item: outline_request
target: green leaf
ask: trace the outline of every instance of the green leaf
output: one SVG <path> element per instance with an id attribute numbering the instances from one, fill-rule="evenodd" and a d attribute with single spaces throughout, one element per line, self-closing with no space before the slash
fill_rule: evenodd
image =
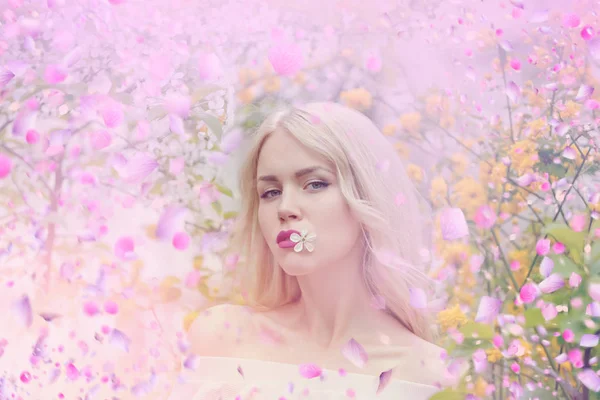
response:
<path id="1" fill-rule="evenodd" d="M 457 391 L 457 390 L 450 388 L 447 389 L 442 391 L 434 394 L 433 396 L 429 397 L 429 400 L 464 400 L 466 396 L 466 393 L 461 391 Z"/>
<path id="2" fill-rule="evenodd" d="M 564 255 L 549 254 L 548 257 L 554 261 L 554 265 L 553 272 L 558 273 L 565 278 L 569 278 L 572 273 L 575 272 L 581 274 L 582 272 L 580 267 L 576 264 L 569 258 Z"/>
<path id="3" fill-rule="evenodd" d="M 543 232 L 551 236 L 565 245 L 569 250 L 569 255 L 576 263 L 581 264 L 583 260 L 582 257 L 586 236 L 585 232 L 576 232 L 574 231 L 566 225 L 561 223 L 555 223 L 544 226 Z"/>
<path id="4" fill-rule="evenodd" d="M 494 335 L 493 328 L 489 325 L 481 323 L 472 322 L 468 322 L 458 330 L 467 338 L 473 338 L 475 333 L 477 338 L 478 339 L 492 339 Z"/>
<path id="5" fill-rule="evenodd" d="M 197 113 L 198 117 L 203 121 L 204 121 L 209 128 L 212 132 L 212 133 L 216 135 L 219 140 L 221 139 L 223 133 L 221 121 L 216 117 L 207 113 Z"/>
<path id="6" fill-rule="evenodd" d="M 525 324 L 526 328 L 532 328 L 539 325 L 543 325 L 545 321 L 542 314 L 541 310 L 538 308 L 530 308 L 525 311 L 525 319 L 526 323 Z"/>
<path id="7" fill-rule="evenodd" d="M 214 184 L 215 186 L 219 192 L 231 198 L 233 198 L 233 194 L 231 190 L 228 188 L 222 185 L 215 183 Z"/>
<path id="8" fill-rule="evenodd" d="M 237 216 L 237 212 L 233 211 L 230 211 L 223 214 L 223 216 L 224 219 L 231 219 L 236 217 Z"/>
<path id="9" fill-rule="evenodd" d="M 220 202 L 218 201 L 216 201 L 211 203 L 212 208 L 216 211 L 218 215 L 221 215 L 222 213 L 222 206 Z"/>

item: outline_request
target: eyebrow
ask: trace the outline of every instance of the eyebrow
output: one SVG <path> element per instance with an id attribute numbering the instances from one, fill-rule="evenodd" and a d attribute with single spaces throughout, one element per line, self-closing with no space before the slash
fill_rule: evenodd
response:
<path id="1" fill-rule="evenodd" d="M 324 172 L 332 173 L 332 172 L 325 168 L 318 166 L 313 166 L 305 168 L 299 170 L 295 172 L 294 177 L 299 178 L 306 175 L 316 171 L 319 170 L 326 171 Z M 278 181 L 277 177 L 274 175 L 266 175 L 258 178 L 259 181 L 274 182 Z"/>

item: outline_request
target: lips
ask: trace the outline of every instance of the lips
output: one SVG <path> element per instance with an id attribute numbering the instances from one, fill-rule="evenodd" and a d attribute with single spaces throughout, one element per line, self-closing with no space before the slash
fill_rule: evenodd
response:
<path id="1" fill-rule="evenodd" d="M 295 230 L 282 230 L 277 236 L 276 241 L 280 248 L 287 248 L 294 247 L 296 243 L 293 242 L 289 239 L 292 234 L 296 233 L 300 234 L 301 233 Z"/>

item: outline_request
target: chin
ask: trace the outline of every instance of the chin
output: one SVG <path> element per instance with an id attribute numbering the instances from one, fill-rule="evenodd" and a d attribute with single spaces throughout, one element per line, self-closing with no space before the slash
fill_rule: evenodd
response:
<path id="1" fill-rule="evenodd" d="M 283 262 L 279 263 L 280 266 L 287 275 L 294 276 L 303 276 L 309 274 L 315 270 L 315 266 L 312 263 L 304 261 L 292 262 Z"/>

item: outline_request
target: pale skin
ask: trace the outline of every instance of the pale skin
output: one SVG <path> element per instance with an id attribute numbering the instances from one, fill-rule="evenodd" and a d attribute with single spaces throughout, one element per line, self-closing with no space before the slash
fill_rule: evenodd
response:
<path id="1" fill-rule="evenodd" d="M 298 301 L 269 311 L 255 311 L 241 306 L 227 305 L 213 307 L 197 318 L 189 331 L 193 353 L 204 356 L 247 358 L 291 364 L 313 363 L 325 369 L 336 370 L 343 368 L 348 372 L 379 376 L 383 371 L 393 370 L 392 378 L 430 385 L 447 384 L 446 368 L 440 357 L 443 349 L 416 336 L 390 315 L 373 307 L 373 300 L 361 274 L 361 264 L 364 251 L 361 226 L 353 215 L 340 190 L 335 166 L 319 154 L 305 147 L 288 133 L 276 131 L 266 141 L 261 151 L 257 168 L 257 195 L 260 199 L 258 212 L 259 226 L 277 264 L 288 274 L 297 277 L 302 294 Z M 305 229 L 317 235 L 314 251 L 297 253 L 290 249 L 279 249 L 275 239 L 280 230 Z M 369 362 L 361 369 L 345 358 L 340 349 L 352 338 L 362 345 L 369 356 Z"/>

